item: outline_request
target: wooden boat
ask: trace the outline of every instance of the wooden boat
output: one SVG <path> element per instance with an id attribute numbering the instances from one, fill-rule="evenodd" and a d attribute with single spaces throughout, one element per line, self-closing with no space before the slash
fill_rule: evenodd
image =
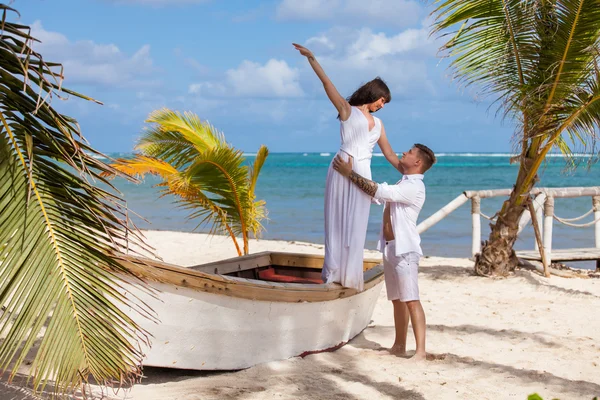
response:
<path id="1" fill-rule="evenodd" d="M 157 314 L 160 323 L 137 319 L 141 326 L 152 334 L 152 347 L 147 350 L 144 365 L 171 368 L 206 370 L 232 370 L 246 368 L 256 364 L 333 349 L 342 346 L 362 331 L 369 323 L 383 283 L 383 268 L 378 260 L 364 260 L 364 291 L 360 292 L 334 284 L 323 284 L 320 278 L 323 256 L 287 253 L 265 252 L 187 268 L 171 265 L 157 261 L 125 262 L 131 270 L 148 281 L 153 288 L 159 291 L 155 297 L 133 289 L 132 293 L 151 306 Z"/>

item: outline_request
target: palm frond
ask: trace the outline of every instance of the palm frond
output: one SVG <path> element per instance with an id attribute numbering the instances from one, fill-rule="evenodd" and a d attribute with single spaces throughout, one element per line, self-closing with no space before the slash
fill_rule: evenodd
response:
<path id="1" fill-rule="evenodd" d="M 177 168 L 181 168 L 187 164 L 191 163 L 198 152 L 197 148 L 193 144 L 177 131 L 168 131 L 163 129 L 159 126 L 152 126 L 147 128 L 138 142 L 135 149 L 145 156 L 155 158 L 161 159 Z"/>
<path id="2" fill-rule="evenodd" d="M 264 228 L 262 221 L 267 218 L 266 202 L 262 200 L 256 201 L 255 189 L 257 182 L 258 176 L 268 155 L 268 148 L 262 144 L 258 151 L 253 165 L 250 171 L 250 188 L 249 193 L 250 199 L 253 203 L 249 209 L 247 221 L 249 230 L 255 238 L 259 237 Z"/>
<path id="3" fill-rule="evenodd" d="M 136 155 L 130 159 L 117 159 L 111 166 L 114 170 L 130 176 L 142 178 L 147 174 L 150 174 L 160 176 L 166 179 L 171 175 L 180 173 L 177 169 L 170 164 L 162 160 L 156 158 L 140 155 Z M 102 176 L 109 177 L 114 177 L 115 173 L 112 172 L 102 173 Z"/>
<path id="4" fill-rule="evenodd" d="M 547 67 L 552 79 L 548 83 L 549 91 L 546 101 L 545 109 L 547 110 L 553 105 L 559 105 L 572 93 L 572 89 L 584 83 L 593 71 L 590 67 L 597 56 L 597 47 L 600 30 L 600 6 L 596 0 L 563 0 L 555 2 L 552 8 L 548 7 L 540 8 L 544 10 L 549 9 L 545 18 L 540 18 L 538 32 L 548 38 L 549 45 L 544 51 L 544 57 L 552 62 Z"/>
<path id="5" fill-rule="evenodd" d="M 267 213 L 264 201 L 256 201 L 254 191 L 259 173 L 268 155 L 268 150 L 264 145 L 259 149 L 252 169 L 245 165 L 243 153 L 228 144 L 222 133 L 206 122 L 202 122 L 196 115 L 189 113 L 182 114 L 168 109 L 163 109 L 152 112 L 146 122 L 152 124 L 139 141 L 135 148 L 142 153 L 131 160 L 121 160 L 113 166 L 114 170 L 141 177 L 146 173 L 151 173 L 161 176 L 162 195 L 176 195 L 178 205 L 189 211 L 188 218 L 199 221 L 198 226 L 209 225 L 211 233 L 223 232 L 231 236 L 238 252 L 241 255 L 236 236 L 242 235 L 244 243 L 244 253 L 248 253 L 248 231 L 257 236 L 263 228 L 260 221 L 265 218 Z"/>
<path id="6" fill-rule="evenodd" d="M 49 104 L 61 88 L 63 74 L 52 71 L 59 64 L 47 63 L 29 47 L 32 41 L 29 28 L 6 21 L 7 6 L 0 5 L 4 14 L 0 32 L 0 245 L 0 303 L 3 307 L 0 317 L 0 368 L 6 371 L 12 363 L 11 378 L 22 364 L 29 351 L 35 351 L 31 369 L 34 389 L 41 390 L 52 380 L 56 394 L 63 394 L 75 390 L 92 375 L 97 382 L 124 384 L 139 379 L 142 354 L 136 344 L 139 340 L 146 341 L 145 334 L 123 310 L 128 306 L 140 310 L 121 291 L 121 277 L 126 276 L 136 280 L 113 255 L 125 250 L 131 232 L 124 217 L 123 202 L 115 195 L 92 185 L 88 181 L 108 183 L 99 173 L 114 171 L 87 152 L 92 150 L 83 140 L 74 119 L 57 113 Z M 86 98 L 68 90 L 62 91 L 76 96 Z"/>
<path id="7" fill-rule="evenodd" d="M 229 147 L 221 147 L 201 154 L 191 166 L 186 170 L 186 174 L 191 184 L 201 191 L 210 193 L 214 195 L 213 199 L 227 212 L 228 217 L 236 220 L 233 230 L 237 234 L 243 234 L 247 229 L 246 211 L 248 207 L 248 167 L 243 164 L 243 152 Z"/>
<path id="8" fill-rule="evenodd" d="M 553 144 L 563 133 L 567 132 L 570 137 L 584 143 L 586 137 L 595 137 L 600 126 L 600 77 L 595 74 L 589 76 L 585 86 L 572 90 L 571 95 L 565 99 L 560 107 L 553 107 L 553 118 L 556 126 L 551 133 L 545 137 L 544 148 L 551 148 Z"/>
<path id="9" fill-rule="evenodd" d="M 250 193 L 253 194 L 255 193 L 255 189 L 258 177 L 266 159 L 269 153 L 267 147 L 262 144 L 256 155 L 253 166 L 250 171 Z"/>
<path id="10" fill-rule="evenodd" d="M 162 159 L 178 167 L 190 162 L 194 152 L 200 153 L 225 144 L 224 136 L 212 126 L 206 122 L 202 122 L 195 114 L 187 112 L 183 114 L 164 108 L 152 112 L 145 122 L 154 124 L 139 141 L 136 148 L 146 155 Z"/>
<path id="11" fill-rule="evenodd" d="M 498 93 L 502 96 L 508 96 L 509 105 L 519 102 L 512 98 L 514 89 L 520 87 L 527 79 L 527 73 L 531 66 L 535 55 L 535 43 L 530 35 L 533 28 L 534 17 L 530 11 L 532 1 L 514 0 L 477 0 L 471 1 L 453 0 L 436 1 L 437 7 L 433 12 L 436 16 L 436 21 L 432 30 L 432 34 L 442 34 L 449 39 L 442 48 L 442 53 L 452 58 L 451 67 L 459 80 L 467 85 L 478 84 L 484 93 Z"/>
<path id="12" fill-rule="evenodd" d="M 165 194 L 172 194 L 181 198 L 177 202 L 179 206 L 189 211 L 188 220 L 197 220 L 197 227 L 209 225 L 209 234 L 213 234 L 222 233 L 230 236 L 236 248 L 238 255 L 242 255 L 235 233 L 232 228 L 231 223 L 236 224 L 237 219 L 233 218 L 228 218 L 227 210 L 219 205 L 218 202 L 211 198 L 197 187 L 193 185 L 187 177 L 180 175 L 171 175 L 166 184 L 169 188 L 164 190 Z"/>
<path id="13" fill-rule="evenodd" d="M 559 0 L 547 2 L 512 0 L 440 0 L 434 13 L 436 17 L 433 33 L 445 33 L 447 37 L 449 29 L 456 29 L 443 48 L 453 60 L 451 64 L 457 77 L 468 84 L 478 84 L 484 93 L 496 92 L 505 112 L 523 124 L 523 129 L 516 129 L 521 135 L 522 149 L 529 159 L 537 158 L 541 148 L 552 144 L 561 134 L 563 124 L 573 118 L 575 99 L 594 73 L 597 60 L 600 31 L 600 8 L 595 0 Z M 570 131 L 569 136 L 583 141 L 585 136 L 593 135 L 593 123 L 587 123 L 583 131 Z M 557 143 L 558 147 L 565 151 L 571 150 L 563 143 Z"/>

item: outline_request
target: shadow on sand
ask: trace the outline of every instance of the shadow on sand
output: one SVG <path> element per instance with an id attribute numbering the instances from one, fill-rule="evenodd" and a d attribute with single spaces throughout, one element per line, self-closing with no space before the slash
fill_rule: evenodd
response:
<path id="1" fill-rule="evenodd" d="M 500 340 L 507 339 L 515 341 L 533 340 L 542 345 L 548 347 L 565 347 L 559 342 L 550 340 L 543 335 L 511 329 L 494 329 L 486 327 L 471 325 L 459 325 L 455 326 L 428 324 L 426 328 L 430 331 L 447 332 L 452 334 L 456 333 L 455 337 L 461 337 L 467 334 L 485 334 Z M 360 334 L 350 342 L 350 345 L 359 348 L 379 351 L 385 348 L 378 343 L 367 339 L 364 334 Z M 394 326 L 378 326 L 376 325 L 368 328 L 380 336 L 385 335 L 392 338 L 394 334 Z M 409 332 L 413 329 L 409 325 Z"/>
<path id="2" fill-rule="evenodd" d="M 272 375 L 263 369 L 257 377 L 252 370 L 233 372 L 204 372 L 176 370 L 169 372 L 170 382 L 178 382 L 189 379 L 198 379 L 198 390 L 194 393 L 199 398 L 210 400 L 214 399 L 239 400 L 254 392 L 267 391 L 273 380 L 289 383 L 289 392 L 276 393 L 286 398 L 309 399 L 315 395 L 314 388 L 318 387 L 323 399 L 357 399 L 365 397 L 364 390 L 361 396 L 354 395 L 343 389 L 350 386 L 362 385 L 366 390 L 383 397 L 414 400 L 425 400 L 424 395 L 415 390 L 405 388 L 399 383 L 392 383 L 374 379 L 378 375 L 376 370 L 371 376 L 360 370 L 360 357 L 343 356 L 334 363 L 317 361 L 314 357 L 310 362 L 315 370 L 314 374 L 307 373 L 305 364 L 301 362 L 290 365 L 284 372 L 272 369 Z M 583 398 L 591 398 L 600 392 L 600 385 L 592 382 L 564 378 L 551 373 L 528 369 L 521 369 L 502 364 L 477 360 L 450 353 L 430 354 L 428 359 L 437 365 L 446 364 L 457 370 L 467 368 L 477 370 L 472 373 L 484 380 L 486 375 L 499 373 L 507 375 L 506 379 L 517 380 L 525 384 L 548 385 L 564 388 L 565 392 L 574 393 Z M 379 352 L 385 350 L 380 344 L 366 339 L 362 333 L 347 346 L 376 351 L 382 356 L 382 363 L 395 363 L 393 356 Z M 165 378 L 153 379 L 152 373 L 165 373 L 163 369 L 148 369 L 147 377 L 140 385 L 163 382 Z M 202 377 L 223 375 L 217 382 L 211 379 L 205 386 L 201 381 Z M 465 327 L 469 332 L 471 327 Z"/>
<path id="3" fill-rule="evenodd" d="M 425 275 L 428 279 L 437 280 L 452 280 L 464 277 L 465 276 L 475 276 L 474 271 L 472 267 L 439 266 L 419 266 L 419 274 Z"/>
<path id="4" fill-rule="evenodd" d="M 373 377 L 358 371 L 355 365 L 361 362 L 357 359 L 335 365 L 323 364 L 315 368 L 318 372 L 307 374 L 305 368 L 287 369 L 283 376 L 279 370 L 264 374 L 254 380 L 251 369 L 243 371 L 209 372 L 174 370 L 168 373 L 169 379 L 165 379 L 165 377 L 153 378 L 152 374 L 163 374 L 167 369 L 153 368 L 144 371 L 147 377 L 142 381 L 141 385 L 163 382 L 178 382 L 191 379 L 220 375 L 222 384 L 215 386 L 213 381 L 208 387 L 199 382 L 197 396 L 205 400 L 213 399 L 238 400 L 244 398 L 248 394 L 267 390 L 270 384 L 269 377 L 275 374 L 278 381 L 289 382 L 289 391 L 277 393 L 285 398 L 312 399 L 315 393 L 316 386 L 321 394 L 320 399 L 361 399 L 365 396 L 357 397 L 345 390 L 348 386 L 360 384 L 370 391 L 376 392 L 381 396 L 386 396 L 393 398 L 412 400 L 424 400 L 424 396 L 416 391 L 404 388 L 400 384 L 378 381 Z M 309 361 L 314 364 L 316 360 Z M 248 374 L 252 376 L 239 376 Z"/>
<path id="5" fill-rule="evenodd" d="M 527 384 L 534 383 L 541 385 L 554 385 L 561 388 L 568 387 L 568 391 L 576 393 L 583 398 L 592 398 L 600 393 L 600 385 L 593 382 L 563 378 L 545 371 L 541 372 L 536 370 L 515 368 L 507 365 L 490 362 L 475 360 L 469 357 L 464 357 L 449 353 L 445 353 L 444 362 L 454 364 L 461 364 L 455 368 L 465 368 L 463 367 L 475 368 L 479 370 L 478 376 L 483 377 L 487 374 L 500 372 L 508 374 L 514 379 L 519 380 Z"/>
<path id="6" fill-rule="evenodd" d="M 522 278 L 534 286 L 547 288 L 550 290 L 568 295 L 577 296 L 589 296 L 597 298 L 600 298 L 600 296 L 597 295 L 588 291 L 584 291 L 575 289 L 569 289 L 554 285 L 547 282 L 541 280 L 543 276 L 539 275 L 540 279 L 537 280 L 536 273 L 530 271 L 524 270 L 518 270 L 515 272 L 515 276 Z M 581 278 L 571 278 L 574 279 L 583 279 Z"/>

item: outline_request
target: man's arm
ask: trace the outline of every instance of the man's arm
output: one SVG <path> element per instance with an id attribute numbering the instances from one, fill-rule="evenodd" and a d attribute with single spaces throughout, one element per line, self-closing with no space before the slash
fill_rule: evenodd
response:
<path id="1" fill-rule="evenodd" d="M 350 180 L 364 192 L 370 196 L 374 196 L 378 188 L 378 184 L 375 182 L 365 178 L 352 170 L 349 176 L 348 176 Z"/>
<path id="2" fill-rule="evenodd" d="M 342 175 L 347 177 L 364 192 L 376 199 L 407 204 L 414 204 L 420 196 L 424 196 L 424 191 L 420 190 L 418 186 L 413 184 L 397 185 L 389 185 L 384 183 L 379 184 L 363 177 L 352 170 L 352 158 L 347 162 L 344 161 L 337 155 L 333 162 L 333 168 Z"/>
<path id="3" fill-rule="evenodd" d="M 333 162 L 333 168 L 339 173 L 347 177 L 357 186 L 364 192 L 369 195 L 373 197 L 377 191 L 378 185 L 376 182 L 370 180 L 363 177 L 354 171 L 352 169 L 352 158 L 350 158 L 348 162 L 344 161 L 337 155 Z"/>

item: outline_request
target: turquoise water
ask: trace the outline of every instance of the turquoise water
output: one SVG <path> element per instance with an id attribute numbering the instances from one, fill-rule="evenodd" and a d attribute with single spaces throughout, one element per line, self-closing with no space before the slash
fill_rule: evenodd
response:
<path id="1" fill-rule="evenodd" d="M 270 153 L 259 178 L 257 188 L 257 196 L 266 200 L 269 216 L 263 238 L 268 239 L 294 240 L 323 243 L 323 197 L 327 168 L 335 153 Z M 421 221 L 432 214 L 466 190 L 512 188 L 519 166 L 510 163 L 508 154 L 465 154 L 438 154 L 438 162 L 426 175 L 427 199 L 419 219 Z M 135 219 L 137 226 L 143 229 L 193 231 L 207 231 L 202 227 L 196 228 L 196 222 L 186 220 L 187 213 L 173 204 L 173 199 L 167 197 L 159 198 L 158 190 L 152 186 L 158 182 L 157 178 L 147 177 L 144 183 L 136 185 L 119 178 L 114 181 L 115 186 L 122 191 L 130 209 L 146 218 L 149 222 Z M 470 203 L 466 203 L 422 235 L 422 246 L 426 255 L 469 257 L 471 249 L 471 228 Z M 539 187 L 600 186 L 600 165 L 587 166 L 589 158 L 582 157 L 580 167 L 574 171 L 566 170 L 563 157 L 551 157 L 540 171 Z M 594 228 L 571 228 L 554 222 L 553 248 L 594 247 Z M 560 217 L 567 218 L 579 216 L 591 209 L 592 202 L 590 197 L 571 199 L 556 199 L 555 213 Z M 379 182 L 386 181 L 390 183 L 399 180 L 399 175 L 381 155 L 372 158 L 372 178 Z M 366 248 L 375 249 L 382 209 L 375 205 L 371 207 Z M 482 199 L 482 213 L 492 216 L 499 209 L 504 198 Z M 530 226 L 521 235 L 516 245 L 516 249 L 533 249 L 533 233 Z M 489 231 L 488 223 L 482 219 L 482 238 L 486 238 Z M 248 161 L 253 162 L 253 154 L 246 154 Z M 124 154 L 110 154 L 111 157 L 122 157 Z M 590 216 L 580 222 L 586 222 L 594 219 Z M 586 263 L 576 263 L 581 267 Z"/>

